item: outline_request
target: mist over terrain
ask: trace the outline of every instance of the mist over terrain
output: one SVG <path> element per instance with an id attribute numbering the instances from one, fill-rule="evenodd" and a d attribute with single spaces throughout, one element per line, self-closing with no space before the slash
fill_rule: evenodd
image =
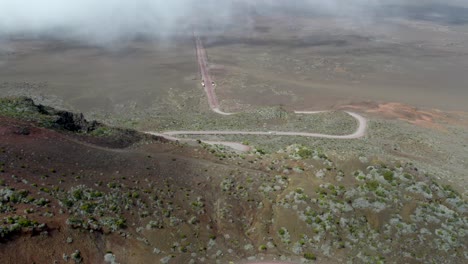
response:
<path id="1" fill-rule="evenodd" d="M 238 264 L 393 263 L 468 263 L 468 103 L 468 0 L 0 0 L 0 264 L 37 263 L 234 263 Z"/>
<path id="2" fill-rule="evenodd" d="M 433 20 L 440 23 L 459 24 L 468 23 L 467 1 L 463 0 L 436 1 L 432 0 L 405 1 L 399 0 L 354 0 L 350 1 L 338 0 L 325 1 L 319 0 L 296 0 L 292 1 L 264 0 L 249 1 L 243 0 L 178 0 L 174 1 L 158 0 L 104 0 L 100 1 L 88 0 L 75 1 L 71 0 L 46 0 L 42 1 L 20 0 L 0 0 L 0 37 L 22 36 L 27 37 L 50 37 L 67 39 L 69 38 L 82 40 L 86 42 L 106 44 L 110 42 L 138 37 L 149 37 L 166 36 L 178 31 L 192 27 L 195 21 L 219 28 L 234 24 L 249 24 L 248 16 L 262 14 L 290 14 L 312 16 L 323 16 L 350 17 L 359 25 L 372 24 L 375 19 L 381 19 L 387 17 L 404 17 L 422 20 Z"/>
<path id="3" fill-rule="evenodd" d="M 152 0 L 41 0 L 0 0 L 0 79 L 10 85 L 4 85 L 3 92 L 40 91 L 46 94 L 54 94 L 79 111 L 90 110 L 91 106 L 108 111 L 117 111 L 114 106 L 128 104 L 134 99 L 143 109 L 154 103 L 152 94 L 170 93 L 169 88 L 177 87 L 185 92 L 192 88 L 197 70 L 193 48 L 193 31 L 202 38 L 222 91 L 227 92 L 222 97 L 250 105 L 299 105 L 297 98 L 301 98 L 302 107 L 328 108 L 339 102 L 378 100 L 404 102 L 412 105 L 435 107 L 445 109 L 466 109 L 468 57 L 468 0 L 441 1 L 433 0 L 290 0 L 176 0 L 172 1 Z M 43 84 L 40 89 L 21 86 L 20 82 Z M 280 90 L 287 90 L 290 94 L 276 94 Z M 155 93 L 154 83 L 162 88 Z"/>
<path id="4" fill-rule="evenodd" d="M 230 2 L 209 0 L 204 1 L 184 0 L 173 1 L 127 0 L 105 0 L 101 1 L 87 0 L 80 1 L 60 0 L 33 1 L 25 0 L 11 1 L 0 0 L 0 34 L 7 35 L 48 36 L 67 38 L 71 37 L 92 42 L 104 43 L 124 38 L 125 39 L 141 36 L 155 36 L 167 34 L 182 27 L 190 26 L 187 18 L 203 11 L 218 21 L 228 20 L 230 9 Z"/>

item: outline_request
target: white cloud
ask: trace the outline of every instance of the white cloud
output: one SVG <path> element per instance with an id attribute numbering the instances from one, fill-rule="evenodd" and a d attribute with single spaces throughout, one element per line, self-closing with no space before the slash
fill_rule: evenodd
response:
<path id="1" fill-rule="evenodd" d="M 235 10 L 235 8 L 243 8 L 247 5 L 260 11 L 265 10 L 280 10 L 292 9 L 304 11 L 324 12 L 334 15 L 353 17 L 358 20 L 365 19 L 374 19 L 373 11 L 382 6 L 391 4 L 403 6 L 402 10 L 404 14 L 404 6 L 418 4 L 443 4 L 436 0 L 415 0 L 411 1 L 403 0 L 0 0 L 0 36 L 22 33 L 37 35 L 51 34 L 62 37 L 73 37 L 96 42 L 107 42 L 117 40 L 121 38 L 131 38 L 138 35 L 164 35 L 190 26 L 193 20 L 201 17 L 205 18 L 205 22 L 219 27 L 231 23 L 247 23 L 248 19 L 239 19 L 230 14 L 241 14 L 243 10 Z M 468 0 L 449 0 L 442 3 L 462 4 L 467 5 Z"/>
<path id="2" fill-rule="evenodd" d="M 36 34 L 50 34 L 58 32 L 63 34 L 102 41 L 109 41 L 124 37 L 130 37 L 140 34 L 150 35 L 155 34 L 163 34 L 182 26 L 188 26 L 189 18 L 199 13 L 201 9 L 206 11 L 210 17 L 228 17 L 229 8 L 228 1 L 220 1 L 221 4 L 213 0 L 196 1 L 192 0 L 177 0 L 171 1 L 163 0 L 31 0 L 0 0 L 0 34 L 4 35 L 21 33 Z"/>

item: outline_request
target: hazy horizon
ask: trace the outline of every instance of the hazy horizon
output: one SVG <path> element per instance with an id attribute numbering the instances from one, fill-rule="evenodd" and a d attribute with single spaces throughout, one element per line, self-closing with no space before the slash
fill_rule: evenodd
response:
<path id="1" fill-rule="evenodd" d="M 330 1 L 308 0 L 285 1 L 275 0 L 227 0 L 198 2 L 194 0 L 164 1 L 137 0 L 131 1 L 115 0 L 93 1 L 50 0 L 40 1 L 18 0 L 14 1 L 0 0 L 0 74 L 3 82 L 23 80 L 34 82 L 48 82 L 51 87 L 80 87 L 85 90 L 107 88 L 114 93 L 120 84 L 125 91 L 129 85 L 134 92 L 143 87 L 152 90 L 150 79 L 169 87 L 192 87 L 192 82 L 180 83 L 181 75 L 180 69 L 186 69 L 185 76 L 197 73 L 191 38 L 191 27 L 197 25 L 210 53 L 210 63 L 242 67 L 252 80 L 265 73 L 276 76 L 283 66 L 289 73 L 280 81 L 304 79 L 304 87 L 314 87 L 322 83 L 338 86 L 335 97 L 347 99 L 351 93 L 359 99 L 397 101 L 420 106 L 436 107 L 444 109 L 466 109 L 464 102 L 467 95 L 465 72 L 468 68 L 466 61 L 466 42 L 468 31 L 468 1 L 451 0 L 443 3 L 433 0 L 420 0 L 409 3 L 402 0 L 338 0 Z M 267 65 L 256 75 L 258 58 L 266 55 L 279 62 Z M 313 91 L 289 84 L 284 88 L 290 92 L 301 92 L 316 99 Z M 241 102 L 253 98 L 250 94 L 243 99 L 238 85 L 232 87 L 236 89 L 230 96 L 238 96 Z M 302 68 L 320 67 L 295 76 L 293 68 L 298 66 Z M 162 40 L 136 43 L 131 40 L 141 38 L 157 38 Z M 347 66 L 348 72 L 332 72 L 338 66 Z M 322 93 L 331 96 L 332 90 L 316 88 Z M 162 64 L 158 69 L 144 75 L 152 66 Z M 125 66 L 132 63 L 137 71 L 128 71 Z M 172 70 L 167 65 L 175 60 L 180 60 Z M 103 72 L 115 76 L 111 79 L 105 78 Z M 321 58 L 334 64 L 320 64 Z M 106 101 L 111 93 L 105 92 L 102 96 Z M 257 79 L 259 86 L 269 80 Z M 70 93 L 73 88 L 64 88 L 64 94 Z M 250 66 L 244 63 L 249 59 L 254 60 Z M 163 68 L 172 73 L 156 72 Z M 293 100 L 286 95 L 281 100 Z M 247 87 L 255 87 L 254 83 L 249 83 Z M 35 38 L 47 41 L 34 42 Z M 95 76 L 88 78 L 84 81 L 83 76 Z M 244 61 L 235 61 L 244 56 Z M 227 84 L 223 89 L 230 90 Z"/>
<path id="2" fill-rule="evenodd" d="M 202 1 L 190 0 L 165 1 L 161 0 L 104 0 L 100 1 L 88 0 L 77 1 L 67 0 L 50 0 L 40 1 L 18 0 L 0 0 L 0 37 L 7 38 L 18 34 L 34 37 L 52 36 L 58 38 L 71 38 L 96 44 L 106 44 L 125 39 L 131 39 L 139 36 L 156 37 L 167 35 L 182 28 L 190 27 L 196 19 L 203 18 L 203 22 L 196 22 L 222 28 L 232 23 L 249 25 L 249 14 L 288 13 L 294 12 L 311 15 L 322 15 L 351 18 L 354 22 L 362 26 L 372 25 L 373 21 L 388 15 L 392 16 L 413 17 L 420 19 L 432 18 L 444 22 L 468 22 L 458 17 L 459 9 L 468 6 L 468 1 L 450 0 L 443 3 L 433 0 L 421 0 L 409 2 L 401 0 L 355 0 L 351 1 L 339 0 L 326 1 L 314 0 L 297 0 L 293 1 L 265 0 L 248 1 L 244 0 L 206 0 Z M 235 19 L 240 14 L 245 15 L 247 19 Z M 423 6 L 423 9 L 414 10 L 413 6 Z"/>

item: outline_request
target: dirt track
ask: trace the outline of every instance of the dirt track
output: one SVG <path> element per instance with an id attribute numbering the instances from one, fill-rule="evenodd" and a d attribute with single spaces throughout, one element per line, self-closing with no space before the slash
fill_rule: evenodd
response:
<path id="1" fill-rule="evenodd" d="M 357 113 L 351 112 L 346 112 L 358 121 L 358 128 L 354 133 L 347 135 L 335 135 L 300 132 L 268 131 L 234 131 L 230 130 L 222 131 L 215 131 L 211 130 L 205 131 L 170 131 L 158 133 L 159 132 L 146 132 L 150 134 L 161 136 L 169 140 L 187 142 L 193 142 L 197 140 L 193 139 L 182 139 L 175 137 L 178 135 L 264 135 L 295 136 L 336 139 L 354 139 L 362 137 L 365 135 L 367 128 L 367 119 Z M 230 115 L 234 113 L 227 113 L 220 110 L 219 103 L 214 90 L 213 82 L 208 69 L 208 62 L 205 49 L 200 38 L 195 35 L 196 49 L 197 57 L 204 88 L 211 110 L 222 115 Z M 251 148 L 237 142 L 212 141 L 203 141 L 208 144 L 217 144 L 229 147 L 239 151 L 247 151 Z M 295 111 L 296 114 L 316 114 L 328 111 Z"/>
<path id="2" fill-rule="evenodd" d="M 224 131 L 215 131 L 211 130 L 207 131 L 171 131 L 165 132 L 162 134 L 171 136 L 182 135 L 269 135 L 290 136 L 294 136 L 313 137 L 320 138 L 343 139 L 352 139 L 359 138 L 365 135 L 366 128 L 367 126 L 367 122 L 365 118 L 357 114 L 350 112 L 345 112 L 353 117 L 358 120 L 359 124 L 358 128 L 353 134 L 345 135 L 333 135 L 313 133 L 303 132 L 295 132 L 273 131 L 251 131 L 230 131 L 232 130 Z"/>

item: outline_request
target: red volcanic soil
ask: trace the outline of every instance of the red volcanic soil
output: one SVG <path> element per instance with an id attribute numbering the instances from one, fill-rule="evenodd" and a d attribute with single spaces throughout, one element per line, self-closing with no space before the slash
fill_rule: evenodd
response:
<path id="1" fill-rule="evenodd" d="M 35 212 L 27 216 L 35 221 L 47 224 L 47 234 L 23 234 L 6 243 L 0 243 L 0 255 L 1 263 L 52 263 L 56 260 L 62 263 L 62 253 L 70 254 L 79 249 L 86 263 L 103 263 L 103 254 L 109 245 L 122 243 L 117 235 L 109 234 L 104 242 L 100 234 L 83 232 L 69 228 L 65 223 L 69 215 L 59 212 L 60 208 L 56 200 L 47 194 L 38 192 L 38 188 L 57 186 L 61 179 L 60 188 L 67 189 L 77 184 L 94 185 L 100 173 L 120 170 L 124 172 L 123 163 L 132 168 L 139 162 L 146 165 L 144 157 L 136 155 L 131 160 L 123 157 L 117 160 L 117 156 L 122 156 L 121 150 L 106 149 L 98 146 L 92 147 L 86 143 L 81 143 L 71 134 L 69 135 L 38 127 L 32 124 L 0 116 L 0 161 L 5 165 L 0 177 L 9 188 L 28 190 L 33 195 L 37 198 L 42 197 L 51 200 L 49 207 L 45 209 L 35 208 Z M 18 214 L 22 215 L 24 209 L 30 208 L 20 204 L 16 210 Z M 41 215 L 46 211 L 55 214 L 52 218 Z M 71 245 L 65 242 L 69 236 L 75 239 Z M 77 174 L 84 175 L 78 184 L 76 178 Z M 8 216 L 8 213 L 1 213 L 2 218 Z M 48 176 L 41 179 L 44 174 Z"/>
<path id="2" fill-rule="evenodd" d="M 214 254 L 219 249 L 204 249 L 214 234 L 219 237 L 218 247 L 225 247 L 221 237 L 228 227 L 233 236 L 243 237 L 243 228 L 236 223 L 232 226 L 218 220 L 214 201 L 223 195 L 219 186 L 223 175 L 234 173 L 244 179 L 248 176 L 271 178 L 268 174 L 239 165 L 229 165 L 201 145 L 191 147 L 162 141 L 158 138 L 145 138 L 125 148 L 118 141 L 114 146 L 106 138 L 95 137 L 38 127 L 34 124 L 0 116 L 0 189 L 26 191 L 28 196 L 37 200 L 46 199 L 51 202 L 44 206 L 22 202 L 8 202 L 14 210 L 0 213 L 0 224 L 9 216 L 21 216 L 45 225 L 41 230 L 23 228 L 17 233 L 5 239 L 0 237 L 0 263 L 73 263 L 72 259 L 64 262 L 63 256 L 70 256 L 78 249 L 83 259 L 83 263 L 103 263 L 105 252 L 114 252 L 117 263 L 158 263 L 161 258 L 171 256 L 170 263 L 188 263 L 192 257 L 188 252 L 172 251 L 176 240 L 192 246 L 194 251 L 207 250 L 205 254 Z M 70 206 L 66 206 L 66 200 L 79 186 L 101 193 L 103 199 L 95 200 L 97 205 L 104 209 L 98 213 L 86 214 L 82 205 L 91 201 L 80 198 Z M 114 231 L 104 224 L 97 228 L 77 227 L 66 222 L 78 217 L 86 223 L 95 219 L 98 224 L 102 218 L 117 216 L 126 219 L 126 226 Z M 244 202 L 233 205 L 233 215 L 252 215 L 258 213 L 258 209 Z M 183 222 L 173 227 L 166 215 L 163 219 L 165 208 L 175 208 L 170 214 Z M 204 202 L 203 213 L 195 213 L 193 202 L 201 196 Z M 163 228 L 148 229 L 148 221 L 162 219 Z M 194 224 L 188 222 L 195 214 L 198 226 L 202 227 L 197 233 Z M 115 200 L 120 210 L 114 216 L 110 208 Z M 243 255 L 233 255 L 233 261 L 245 259 Z M 154 248 L 160 249 L 162 253 L 153 253 Z M 256 199 L 260 199 L 255 193 L 251 195 Z M 148 212 L 148 216 L 143 217 L 142 212 Z"/>
<path id="3" fill-rule="evenodd" d="M 390 102 L 388 103 L 365 103 L 346 105 L 341 108 L 347 109 L 357 109 L 371 114 L 375 114 L 381 117 L 392 119 L 399 119 L 418 126 L 441 130 L 445 130 L 444 124 L 449 124 L 468 125 L 468 113 L 462 112 L 444 112 L 434 109 L 419 109 L 415 107 L 399 103 Z"/>
<path id="4" fill-rule="evenodd" d="M 17 204 L 14 212 L 1 212 L 0 220 L 11 215 L 23 215 L 38 222 L 46 224 L 45 232 L 25 232 L 15 235 L 11 240 L 5 241 L 0 237 L 0 263 L 55 263 L 63 263 L 62 254 L 71 255 L 76 249 L 80 251 L 85 263 L 103 263 L 104 255 L 108 250 L 118 254 L 117 263 L 154 263 L 153 248 L 145 248 L 135 239 L 125 239 L 118 232 L 114 233 L 104 230 L 100 232 L 89 232 L 89 230 L 73 229 L 67 225 L 66 220 L 71 216 L 59 204 L 57 199 L 50 193 L 42 192 L 46 188 L 52 190 L 56 188 L 66 191 L 78 185 L 84 185 L 106 193 L 111 191 L 106 186 L 107 182 L 116 181 L 133 190 L 141 190 L 151 183 L 156 187 L 164 184 L 162 179 L 167 180 L 182 188 L 193 184 L 190 172 L 192 168 L 192 158 L 185 158 L 193 154 L 194 149 L 160 141 L 156 139 L 139 143 L 128 148 L 120 148 L 102 147 L 110 145 L 105 140 L 99 145 L 83 142 L 83 136 L 41 128 L 30 123 L 0 116 L 0 188 L 11 188 L 17 190 L 27 190 L 32 197 L 50 199 L 50 204 L 45 207 L 37 207 L 31 204 Z M 134 222 L 144 226 L 134 214 L 134 212 L 129 211 L 123 213 L 129 224 Z M 209 155 L 202 150 L 197 150 L 197 156 Z M 24 210 L 34 207 L 34 212 L 26 214 Z M 72 243 L 66 243 L 68 237 L 73 239 Z M 135 228 L 124 231 L 131 234 Z M 103 182 L 103 186 L 98 186 L 97 182 Z M 99 143 L 99 139 L 94 139 L 95 143 Z M 54 216 L 46 216 L 50 213 Z"/>

